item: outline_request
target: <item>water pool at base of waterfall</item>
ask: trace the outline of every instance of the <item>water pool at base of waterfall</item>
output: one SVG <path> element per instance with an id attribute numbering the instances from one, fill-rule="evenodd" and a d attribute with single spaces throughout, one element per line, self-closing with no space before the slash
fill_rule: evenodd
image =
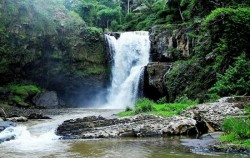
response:
<path id="1" fill-rule="evenodd" d="M 180 144 L 180 139 L 187 138 L 182 136 L 174 137 L 170 137 L 132 138 L 123 138 L 101 139 L 75 140 L 60 140 L 58 136 L 55 135 L 55 130 L 57 126 L 65 120 L 70 119 L 94 115 L 98 116 L 101 115 L 105 117 L 114 117 L 114 114 L 121 110 L 110 110 L 78 109 L 61 109 L 62 113 L 59 115 L 50 115 L 51 120 L 30 120 L 26 123 L 21 123 L 16 127 L 14 129 L 17 136 L 15 140 L 8 141 L 0 144 L 0 158 L 67 158 L 69 157 L 74 158 L 146 158 L 208 158 L 219 157 L 226 158 L 241 157 L 238 155 L 232 155 L 204 153 L 200 153 L 196 154 L 191 152 L 190 149 Z"/>

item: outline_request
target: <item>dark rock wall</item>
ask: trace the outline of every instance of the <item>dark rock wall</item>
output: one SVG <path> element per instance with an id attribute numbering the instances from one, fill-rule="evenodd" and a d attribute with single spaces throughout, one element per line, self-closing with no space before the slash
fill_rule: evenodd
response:
<path id="1" fill-rule="evenodd" d="M 144 77 L 145 77 L 144 81 L 145 85 L 144 92 L 144 96 L 151 99 L 156 100 L 165 96 L 166 96 L 167 92 L 166 93 L 166 88 L 164 80 L 164 76 L 169 72 L 172 66 L 172 64 L 171 63 L 161 62 L 153 62 L 155 63 L 150 63 L 146 66 L 145 73 Z"/>
<path id="2" fill-rule="evenodd" d="M 144 91 L 145 97 L 155 100 L 157 100 L 163 97 L 167 97 L 167 101 L 174 101 L 172 95 L 169 90 L 167 83 L 172 82 L 170 81 L 166 82 L 168 75 L 175 66 L 174 62 L 178 60 L 185 60 L 190 58 L 194 53 L 193 49 L 196 43 L 196 39 L 190 35 L 193 29 L 188 27 L 172 26 L 168 28 L 164 26 L 160 25 L 156 25 L 149 30 L 150 35 L 151 47 L 151 51 L 150 53 L 151 57 L 151 61 L 154 63 L 150 63 L 146 66 L 145 73 L 145 86 Z"/>

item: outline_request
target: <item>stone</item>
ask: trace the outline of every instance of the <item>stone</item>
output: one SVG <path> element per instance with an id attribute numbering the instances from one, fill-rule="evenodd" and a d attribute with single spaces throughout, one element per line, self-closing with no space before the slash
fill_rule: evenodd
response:
<path id="1" fill-rule="evenodd" d="M 25 117 L 21 116 L 20 117 L 16 117 L 6 118 L 7 121 L 18 122 L 26 122 L 29 120 Z"/>
<path id="2" fill-rule="evenodd" d="M 52 119 L 50 117 L 46 116 L 42 115 L 44 114 L 33 113 L 29 115 L 28 118 L 29 119 Z"/>
<path id="3" fill-rule="evenodd" d="M 16 125 L 16 123 L 15 122 L 7 121 L 0 121 L 0 132 L 7 128 L 7 127 L 11 127 L 11 126 L 15 127 Z"/>
<path id="4" fill-rule="evenodd" d="M 72 138 L 76 139 L 103 138 L 126 137 L 145 137 L 158 136 L 162 136 L 167 133 L 172 135 L 185 134 L 183 133 L 191 134 L 191 131 L 195 133 L 195 125 L 196 121 L 190 118 L 180 117 L 161 117 L 156 115 L 141 114 L 129 117 L 119 118 L 109 118 L 109 119 L 101 117 L 93 116 L 64 121 L 57 129 L 56 132 L 57 135 L 62 136 L 62 139 L 68 139 Z M 180 125 L 175 128 L 171 128 L 172 132 L 167 132 L 165 129 L 165 134 L 163 128 L 170 129 L 170 123 L 174 123 Z"/>
<path id="5" fill-rule="evenodd" d="M 171 135 L 188 134 L 198 133 L 198 131 L 196 129 L 196 120 L 189 118 L 176 117 L 173 119 L 174 120 L 170 122 L 168 126 L 162 129 L 163 134 Z"/>
<path id="6" fill-rule="evenodd" d="M 226 117 L 233 116 L 233 117 L 246 114 L 245 113 L 244 109 L 244 106 L 249 104 L 250 102 L 250 97 L 224 97 L 226 98 L 222 98 L 216 102 L 212 103 L 199 104 L 199 105 L 192 107 L 189 108 L 181 112 L 181 115 L 184 116 L 192 118 L 199 122 L 203 122 L 207 125 L 207 130 L 214 131 L 220 131 L 221 129 L 221 125 L 223 121 Z"/>
<path id="7" fill-rule="evenodd" d="M 4 121 L 0 116 L 0 122 Z"/>
<path id="8" fill-rule="evenodd" d="M 59 106 L 59 100 L 57 96 L 57 93 L 53 91 L 49 91 L 51 92 L 46 92 L 36 95 L 32 100 L 35 105 L 39 107 L 50 108 L 58 108 Z"/>

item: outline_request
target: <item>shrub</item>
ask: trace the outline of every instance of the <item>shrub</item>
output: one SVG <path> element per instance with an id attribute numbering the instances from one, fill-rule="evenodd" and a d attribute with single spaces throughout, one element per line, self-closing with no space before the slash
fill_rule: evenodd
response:
<path id="1" fill-rule="evenodd" d="M 140 113 L 153 111 L 154 109 L 153 104 L 154 106 L 154 102 L 146 98 L 142 98 L 144 99 L 138 99 L 138 101 L 136 103 L 135 108 L 135 112 L 136 114 Z"/>
<path id="2" fill-rule="evenodd" d="M 133 111 L 134 110 L 130 107 L 128 105 L 125 109 L 125 112 Z"/>
<path id="3" fill-rule="evenodd" d="M 194 101 L 188 98 L 189 97 L 185 94 L 182 96 L 178 97 L 175 101 L 176 103 L 189 104 L 197 104 L 197 101 Z"/>
<path id="4" fill-rule="evenodd" d="M 11 85 L 10 87 L 10 91 L 11 90 L 13 94 L 18 95 L 24 97 L 28 97 L 30 95 L 34 95 L 42 91 L 36 86 L 34 85 Z"/>
<path id="5" fill-rule="evenodd" d="M 217 74 L 217 80 L 218 80 L 215 84 L 209 91 L 213 93 L 216 93 L 221 96 L 234 95 L 243 95 L 250 94 L 250 63 L 246 58 L 246 54 L 244 53 L 239 57 L 237 58 L 235 63 L 234 65 L 229 67 L 224 74 Z"/>
<path id="6" fill-rule="evenodd" d="M 165 97 L 163 97 L 158 100 L 157 101 L 158 104 L 162 104 L 167 103 L 167 98 Z"/>

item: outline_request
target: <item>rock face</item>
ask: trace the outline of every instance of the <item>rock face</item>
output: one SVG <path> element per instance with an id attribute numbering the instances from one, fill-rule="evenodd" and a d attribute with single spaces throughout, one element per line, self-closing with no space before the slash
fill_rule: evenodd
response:
<path id="1" fill-rule="evenodd" d="M 36 95 L 32 100 L 35 105 L 39 107 L 50 108 L 56 108 L 60 106 L 59 104 L 59 100 L 57 96 L 57 93 L 52 91 L 51 92 L 47 92 Z"/>
<path id="2" fill-rule="evenodd" d="M 149 98 L 152 99 L 156 100 L 166 95 L 166 85 L 164 81 L 165 75 L 167 75 L 168 71 L 171 69 L 172 65 L 171 63 L 159 62 L 152 62 L 154 63 L 150 63 L 146 66 L 144 78 L 144 95 Z"/>
<path id="3" fill-rule="evenodd" d="M 193 52 L 191 48 L 193 47 L 194 43 L 194 39 L 190 38 L 187 34 L 190 30 L 190 28 L 174 27 L 173 27 L 169 29 L 164 28 L 162 25 L 156 25 L 150 29 L 151 50 L 151 54 L 153 59 L 153 61 L 171 61 L 176 60 L 182 58 L 189 57 Z"/>
<path id="4" fill-rule="evenodd" d="M 77 13 L 73 15 L 71 9 L 67 9 L 64 3 L 56 3 L 56 1 L 48 1 L 45 6 L 41 0 L 33 1 L 18 1 L 0 0 L 1 28 L 0 32 L 2 44 L 0 46 L 9 47 L 3 52 L 5 55 L 4 59 L 7 63 L 0 62 L 1 69 L 0 76 L 1 76 L 0 85 L 4 85 L 17 80 L 30 80 L 45 89 L 57 91 L 59 97 L 64 99 L 66 103 L 76 105 L 81 103 L 86 105 L 92 97 L 100 91 L 100 87 L 103 88 L 107 77 L 106 56 L 104 44 L 104 38 L 101 30 L 87 26 Z M 10 63 L 14 65 L 13 68 L 8 66 Z M 51 7 L 56 8 L 51 13 Z M 0 90 L 0 96 L 4 92 Z M 17 59 L 12 57 L 17 55 Z M 43 5 L 43 9 L 39 8 Z M 6 36 L 2 36 L 3 32 Z"/>
<path id="5" fill-rule="evenodd" d="M 212 132 L 221 130 L 220 125 L 221 127 L 222 121 L 226 118 L 224 117 L 242 115 L 245 113 L 243 109 L 245 105 L 249 104 L 250 102 L 250 97 L 226 97 L 221 99 L 214 103 L 210 103 L 202 104 L 192 107 L 182 112 L 181 115 L 184 116 L 192 118 L 198 121 L 199 122 L 204 122 L 208 128 Z"/>
<path id="6" fill-rule="evenodd" d="M 98 117 L 95 116 L 80 118 L 73 120 L 68 120 L 63 122 L 57 129 L 56 134 L 62 136 L 63 139 L 98 138 L 126 137 L 142 137 L 157 136 L 170 135 L 189 134 L 193 134 L 197 133 L 196 128 L 196 121 L 192 119 L 183 117 L 178 117 L 164 118 L 159 116 L 151 115 L 137 115 L 137 116 L 121 118 L 107 119 L 100 116 Z"/>

